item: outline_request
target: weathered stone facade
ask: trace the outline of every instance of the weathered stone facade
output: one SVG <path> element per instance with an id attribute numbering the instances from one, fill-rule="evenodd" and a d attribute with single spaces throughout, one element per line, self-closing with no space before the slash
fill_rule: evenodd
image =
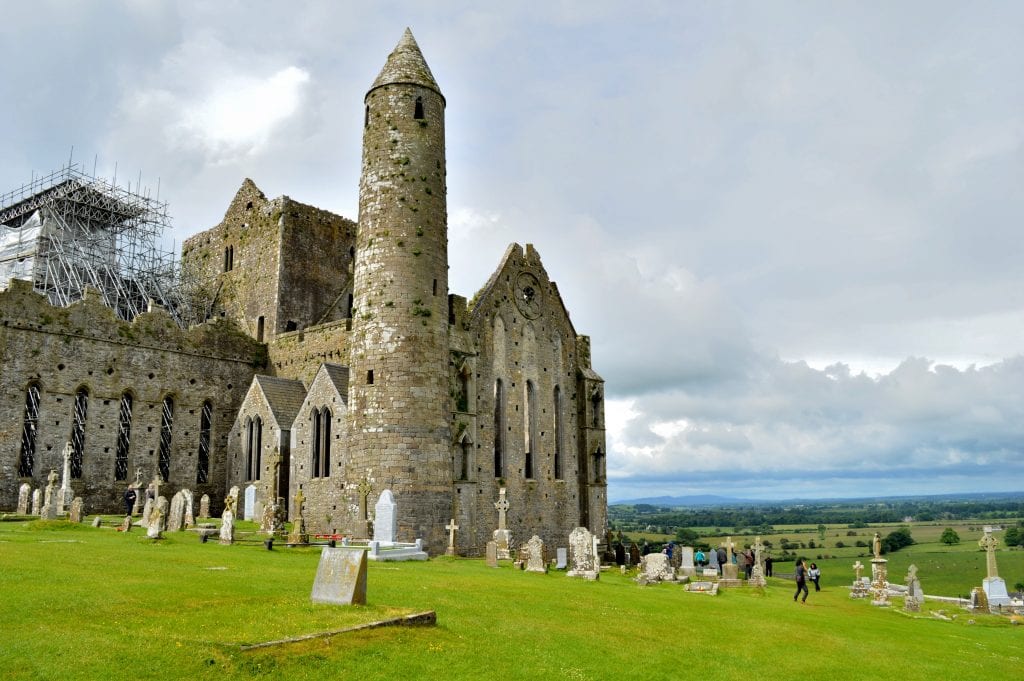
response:
<path id="1" fill-rule="evenodd" d="M 125 483 L 113 477 L 120 394 L 130 390 L 137 400 L 128 471 L 141 465 L 145 481 L 156 473 L 163 401 L 172 395 L 175 406 L 168 495 L 185 486 L 211 498 L 211 513 L 219 516 L 228 487 L 255 488 L 254 517 L 281 495 L 294 518 L 294 496 L 302 490 L 308 532 L 370 537 L 375 504 L 386 489 L 395 494 L 398 542 L 422 540 L 433 554 L 447 548 L 446 523 L 456 520 L 455 553 L 481 556 L 496 527 L 499 489 L 507 489 L 507 528 L 517 546 L 534 535 L 550 546 L 563 545 L 573 528 L 584 527 L 603 537 L 606 523 L 605 447 L 602 380 L 591 368 L 589 339 L 576 333 L 558 290 L 532 245 L 511 244 L 493 275 L 471 301 L 448 292 L 444 98 L 410 33 L 406 32 L 366 95 L 358 224 L 283 196 L 269 201 L 250 179 L 243 182 L 220 224 L 184 242 L 182 269 L 195 284 L 193 305 L 212 321 L 185 333 L 158 311 L 125 324 L 95 300 L 58 310 L 24 286 L 0 294 L 0 350 L 3 354 L 0 460 L 5 475 L 0 506 L 15 507 L 20 483 L 40 487 L 67 439 L 76 391 L 85 384 L 91 391 L 82 484 L 74 488 L 91 510 L 114 511 Z M 34 380 L 42 389 L 36 462 L 31 477 L 17 477 L 26 392 Z M 207 483 L 197 483 L 196 450 L 200 413 L 208 402 L 214 415 Z"/>
<path id="2" fill-rule="evenodd" d="M 222 499 L 227 479 L 223 455 L 238 406 L 256 368 L 265 364 L 265 348 L 242 333 L 232 321 L 216 321 L 182 332 L 165 312 L 158 309 L 123 322 L 93 294 L 66 308 L 53 307 L 25 281 L 15 280 L 0 295 L 0 462 L 4 483 L 0 488 L 0 508 L 14 508 L 20 484 L 43 487 L 50 469 L 61 470 L 64 444 L 77 438 L 82 446 L 71 478 L 75 495 L 82 497 L 86 507 L 97 512 L 114 512 L 123 507 L 122 495 L 141 467 L 144 482 L 158 473 L 163 455 L 169 494 L 184 486 Z M 119 447 L 119 437 L 124 420 L 121 406 L 127 394 L 129 401 L 127 447 Z M 34 389 L 39 398 L 31 424 L 27 424 L 27 394 Z M 200 476 L 200 437 L 207 437 L 205 476 Z M 84 418 L 75 419 L 75 404 L 84 405 Z M 170 405 L 170 424 L 163 419 L 165 402 Z M 208 403 L 208 424 L 203 424 L 203 411 Z M 162 445 L 165 429 L 169 446 Z"/>

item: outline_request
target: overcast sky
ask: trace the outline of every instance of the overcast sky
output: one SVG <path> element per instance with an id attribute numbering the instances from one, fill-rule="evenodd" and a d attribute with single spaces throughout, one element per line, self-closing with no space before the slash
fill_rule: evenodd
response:
<path id="1" fill-rule="evenodd" d="M 74 159 L 120 182 L 141 180 L 170 203 L 176 241 L 217 224 L 245 176 L 272 197 L 284 194 L 356 219 L 363 96 L 406 26 L 411 27 L 447 101 L 451 291 L 469 297 L 487 280 L 509 242 L 535 243 L 579 330 L 593 338 L 593 367 L 607 380 L 609 498 L 706 493 L 763 498 L 1024 490 L 1024 2 L 527 2 L 209 2 L 0 0 L 0 193 Z"/>

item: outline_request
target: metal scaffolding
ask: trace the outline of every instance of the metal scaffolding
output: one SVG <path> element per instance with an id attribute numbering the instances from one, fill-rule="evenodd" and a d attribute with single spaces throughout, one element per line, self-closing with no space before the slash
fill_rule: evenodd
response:
<path id="1" fill-rule="evenodd" d="M 174 252 L 161 247 L 161 239 L 170 222 L 166 203 L 141 193 L 86 174 L 76 162 L 0 196 L 0 290 L 5 289 L 10 278 L 32 280 L 35 290 L 45 294 L 53 305 L 66 306 L 82 298 L 87 285 L 98 290 L 104 302 L 122 319 L 129 320 L 146 311 L 151 300 L 166 308 L 180 326 L 186 326 L 190 318 L 184 298 L 180 293 L 180 273 Z"/>

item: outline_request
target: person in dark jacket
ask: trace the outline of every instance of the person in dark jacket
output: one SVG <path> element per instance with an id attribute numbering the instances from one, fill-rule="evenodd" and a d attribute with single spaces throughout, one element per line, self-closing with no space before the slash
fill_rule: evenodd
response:
<path id="1" fill-rule="evenodd" d="M 132 515 L 137 496 L 135 489 L 129 486 L 123 496 L 125 508 L 125 515 L 128 516 Z"/>
<path id="2" fill-rule="evenodd" d="M 798 559 L 795 569 L 795 578 L 797 586 L 793 600 L 796 602 L 802 590 L 803 594 L 802 603 L 806 603 L 807 596 L 810 594 L 806 584 L 807 572 L 803 559 Z"/>

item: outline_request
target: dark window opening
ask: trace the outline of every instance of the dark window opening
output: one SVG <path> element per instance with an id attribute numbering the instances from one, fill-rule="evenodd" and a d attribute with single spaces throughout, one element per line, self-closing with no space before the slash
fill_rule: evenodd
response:
<path id="1" fill-rule="evenodd" d="M 365 108 L 364 119 L 364 127 L 368 127 L 370 118 L 370 108 L 368 104 Z"/>
<path id="2" fill-rule="evenodd" d="M 433 279 L 432 288 L 432 295 L 436 296 L 437 294 L 437 279 Z"/>
<path id="3" fill-rule="evenodd" d="M 76 394 L 74 406 L 72 434 L 71 440 L 72 446 L 70 465 L 72 479 L 82 479 L 82 472 L 85 430 L 88 402 L 88 390 L 82 387 Z"/>
<path id="4" fill-rule="evenodd" d="M 21 452 L 19 462 L 19 477 L 25 477 L 33 476 L 39 416 L 39 404 L 40 392 L 38 384 L 33 383 L 28 386 L 26 393 L 26 400 L 24 413 Z"/>
<path id="5" fill-rule="evenodd" d="M 259 480 L 260 476 L 262 441 L 262 419 L 258 416 L 252 419 L 247 419 L 246 480 Z"/>
<path id="6" fill-rule="evenodd" d="M 424 118 L 424 111 L 422 97 L 417 97 L 415 101 L 414 114 L 414 119 L 420 120 Z"/>
<path id="7" fill-rule="evenodd" d="M 128 471 L 128 454 L 130 450 L 132 418 L 133 399 L 130 393 L 124 392 L 121 397 L 119 415 L 118 430 L 115 459 L 115 481 L 123 481 L 127 479 Z"/>
<path id="8" fill-rule="evenodd" d="M 367 384 L 369 385 L 373 385 L 374 383 L 374 371 L 375 370 L 371 369 L 367 371 Z"/>
<path id="9" fill-rule="evenodd" d="M 265 318 L 262 316 L 260 316 L 257 321 L 257 341 L 263 342 L 264 338 Z"/>
<path id="10" fill-rule="evenodd" d="M 212 426 L 212 403 L 209 401 L 204 402 L 201 414 L 200 433 L 197 468 L 197 475 L 196 480 L 197 484 L 202 484 L 208 482 L 209 466 L 210 443 Z"/>
<path id="11" fill-rule="evenodd" d="M 525 397 L 525 408 L 526 412 L 524 420 L 525 429 L 524 436 L 524 447 L 525 457 L 524 476 L 529 479 L 534 477 L 533 472 L 534 451 L 537 443 L 536 414 L 536 406 L 535 391 L 533 382 L 529 380 L 526 382 Z"/>
<path id="12" fill-rule="evenodd" d="M 286 324 L 285 332 L 288 332 L 297 330 L 297 322 L 293 321 L 294 320 L 289 320 Z"/>
<path id="13" fill-rule="evenodd" d="M 160 435 L 159 456 L 158 465 L 161 478 L 165 481 L 169 481 L 170 477 L 170 461 L 174 405 L 172 397 L 167 396 L 163 401 Z"/>
<path id="14" fill-rule="evenodd" d="M 311 447 L 312 451 L 311 464 L 311 478 L 320 478 L 320 459 L 322 439 L 321 428 L 321 421 L 319 411 L 315 409 L 312 412 L 312 430 Z"/>
<path id="15" fill-rule="evenodd" d="M 554 387 L 554 454 L 553 471 L 555 479 L 562 479 L 562 431 L 563 427 L 562 418 L 562 413 L 561 394 L 559 385 Z"/>
<path id="16" fill-rule="evenodd" d="M 347 304 L 345 318 L 351 318 L 352 316 L 353 303 L 354 303 L 353 295 L 350 293 L 347 297 Z"/>
<path id="17" fill-rule="evenodd" d="M 224 271 L 227 272 L 233 270 L 233 245 L 225 247 L 224 258 Z"/>
<path id="18" fill-rule="evenodd" d="M 497 379 L 495 383 L 494 398 L 494 477 L 499 478 L 504 477 L 504 450 L 505 431 L 504 422 L 505 416 L 504 393 L 502 379 Z"/>

